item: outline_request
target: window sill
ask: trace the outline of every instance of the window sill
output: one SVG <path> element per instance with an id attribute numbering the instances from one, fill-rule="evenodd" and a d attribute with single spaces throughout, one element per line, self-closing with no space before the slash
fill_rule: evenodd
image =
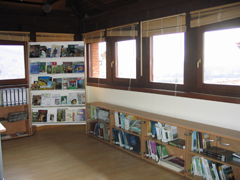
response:
<path id="1" fill-rule="evenodd" d="M 90 86 L 105 88 L 113 89 L 124 90 L 140 92 L 152 93 L 166 95 L 181 97 L 191 98 L 198 99 L 214 101 L 220 102 L 224 102 L 231 103 L 240 104 L 240 97 L 233 97 L 217 95 L 208 94 L 195 92 L 189 92 L 175 91 L 159 89 L 145 88 L 135 87 L 121 86 L 104 84 L 92 83 L 88 82 L 87 85 Z"/>

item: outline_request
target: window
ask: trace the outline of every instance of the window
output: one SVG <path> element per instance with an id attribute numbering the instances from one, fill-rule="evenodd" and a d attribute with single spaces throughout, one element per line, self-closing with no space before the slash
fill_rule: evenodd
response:
<path id="1" fill-rule="evenodd" d="M 240 32 L 240 28 L 234 28 L 232 29 L 226 29 L 222 30 L 208 31 L 204 33 L 203 46 L 204 47 L 203 54 L 204 63 L 203 66 L 203 82 L 206 84 L 210 84 L 233 85 L 240 85 L 240 35 L 239 37 Z"/>
<path id="2" fill-rule="evenodd" d="M 180 84 L 184 84 L 184 33 L 173 33 L 175 34 L 171 34 L 157 35 L 152 37 L 152 61 L 151 66 L 152 64 L 151 70 L 152 68 L 151 75 L 151 81 L 154 82 Z"/>
<path id="3" fill-rule="evenodd" d="M 28 57 L 27 51 L 28 53 L 27 48 L 28 46 L 27 41 L 21 42 L 23 41 L 7 41 L 3 40 L 5 41 L 0 41 L 0 84 L 3 87 L 9 86 L 14 87 L 20 86 L 23 87 L 28 87 L 28 60 L 27 55 Z M 28 36 L 27 34 L 26 37 Z"/>
<path id="4" fill-rule="evenodd" d="M 116 67 L 116 77 L 119 78 L 127 78 L 136 79 L 136 40 L 134 39 L 135 40 L 131 40 L 119 41 L 115 43 L 115 47 L 116 53 L 115 51 Z"/>
<path id="5" fill-rule="evenodd" d="M 88 45 L 89 47 L 89 55 L 88 53 L 89 59 L 89 77 L 96 78 L 101 78 L 106 79 L 106 42 L 101 42 L 97 43 L 93 43 Z"/>

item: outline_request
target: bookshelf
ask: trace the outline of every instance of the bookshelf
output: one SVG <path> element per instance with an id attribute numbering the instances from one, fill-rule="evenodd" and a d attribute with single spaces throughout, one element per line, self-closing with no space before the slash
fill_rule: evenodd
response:
<path id="1" fill-rule="evenodd" d="M 71 46 L 68 45 L 75 45 L 79 46 L 84 47 L 84 41 L 64 41 L 62 42 L 34 42 L 29 43 L 29 47 L 30 51 L 29 56 L 30 56 L 29 61 L 30 72 L 29 85 L 31 87 L 29 97 L 30 101 L 31 119 L 34 125 L 66 125 L 81 124 L 85 124 L 85 120 L 77 115 L 80 114 L 83 118 L 85 115 L 85 86 L 84 57 L 81 55 L 69 57 L 67 56 L 69 55 L 67 50 L 64 52 L 67 57 L 47 57 L 48 56 L 52 56 L 53 52 L 52 50 L 55 45 L 62 48 L 57 50 L 60 51 L 60 56 L 63 52 L 62 47 L 67 48 Z M 36 88 L 32 86 L 39 81 L 39 77 L 48 77 L 52 78 L 48 81 L 53 81 L 53 88 L 44 88 L 39 89 L 40 85 Z M 46 57 L 41 56 L 42 57 L 33 57 L 31 53 L 31 47 L 40 45 L 40 49 L 46 49 Z M 31 71 L 31 63 L 39 63 L 41 70 L 41 65 L 45 63 L 45 72 L 41 72 L 34 74 Z M 83 67 L 83 70 L 76 72 L 73 65 L 81 62 L 81 67 Z M 72 63 L 71 68 L 71 72 L 63 70 L 66 66 L 62 64 Z M 52 66 L 58 66 L 61 70 L 58 72 L 54 71 Z M 46 114 L 43 118 L 40 119 L 40 112 Z M 46 103 L 43 103 L 43 97 L 47 99 Z M 38 103 L 33 102 L 40 97 L 41 99 L 36 102 Z M 57 89 L 56 84 L 61 84 Z M 80 86 L 79 82 L 82 82 L 81 87 Z M 50 71 L 49 71 L 48 67 L 51 67 Z M 62 99 L 65 98 L 63 103 Z M 70 81 L 73 82 L 70 85 Z M 58 115 L 62 113 L 64 115 Z M 55 62 L 51 65 L 49 64 Z"/>
<path id="2" fill-rule="evenodd" d="M 240 179 L 240 162 L 230 160 L 226 162 L 222 159 L 218 159 L 205 154 L 201 150 L 202 146 L 195 150 L 196 143 L 192 143 L 194 139 L 194 134 L 200 133 L 206 135 L 201 137 L 207 139 L 211 147 L 215 147 L 219 153 L 221 147 L 225 151 L 229 151 L 236 152 L 240 151 L 240 132 L 215 126 L 198 123 L 185 120 L 147 112 L 107 103 L 101 102 L 86 103 L 86 133 L 90 136 L 110 145 L 129 153 L 156 165 L 167 169 L 193 180 L 203 179 L 203 175 L 195 175 L 192 166 L 192 160 L 198 157 L 203 161 L 207 161 L 209 164 L 208 170 L 212 169 L 213 164 L 218 165 L 225 165 L 230 166 L 233 172 L 235 179 Z M 140 121 L 140 132 L 136 133 L 130 129 L 126 130 L 126 123 L 124 129 L 119 126 L 115 114 L 116 112 L 131 116 L 123 116 L 126 118 L 133 116 Z M 168 141 L 166 139 L 163 135 L 159 138 L 157 137 L 157 133 L 153 133 L 153 129 L 149 128 L 150 124 L 156 127 L 163 126 L 165 135 L 170 135 L 170 140 Z M 139 151 L 134 150 L 134 146 L 131 140 L 125 141 L 126 133 L 139 138 L 139 146 L 138 144 Z M 107 118 L 103 118 L 98 114 L 98 109 L 108 111 L 107 116 L 109 118 L 109 122 L 105 122 Z M 173 142 L 174 140 L 181 139 L 180 141 L 185 143 L 177 146 L 168 142 Z M 172 164 L 171 157 L 180 164 L 183 163 L 182 167 Z M 121 132 L 117 141 L 115 131 Z M 109 141 L 105 139 L 106 132 L 108 132 Z M 104 133 L 100 132 L 105 129 L 109 129 Z M 175 132 L 177 128 L 177 136 L 173 136 Z M 151 153 L 149 153 L 149 143 L 151 148 Z M 126 145 L 133 146 L 131 150 Z M 158 147 L 155 154 L 154 147 Z M 168 156 L 164 157 L 165 150 Z M 95 126 L 98 122 L 99 127 Z M 121 137 L 124 137 L 121 143 Z M 121 136 L 121 134 L 125 134 L 125 136 Z M 151 135 L 155 134 L 155 138 Z M 208 166 L 204 165 L 204 169 Z M 126 142 L 125 147 L 123 142 Z M 103 139 L 101 136 L 103 133 Z M 158 149 L 161 153 L 158 153 Z"/>

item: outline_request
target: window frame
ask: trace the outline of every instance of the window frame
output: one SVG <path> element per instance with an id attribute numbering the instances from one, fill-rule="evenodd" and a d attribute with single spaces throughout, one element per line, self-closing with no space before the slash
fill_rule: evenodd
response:
<path id="1" fill-rule="evenodd" d="M 108 71 L 108 66 L 107 55 L 106 58 L 106 79 L 101 78 L 93 77 L 90 76 L 91 66 L 90 57 L 91 59 L 90 54 L 90 49 L 91 51 L 90 45 L 92 44 L 96 44 L 94 43 L 89 43 L 85 44 L 85 45 L 87 57 L 86 59 L 87 63 L 86 61 L 87 67 L 87 82 L 94 83 L 106 83 L 110 80 L 108 80 L 109 77 L 108 72 L 109 70 Z M 107 42 L 105 41 L 103 42 L 106 42 L 106 53 L 108 53 L 107 46 Z M 101 42 L 96 42 L 99 43 Z"/>
<path id="2" fill-rule="evenodd" d="M 115 84 L 123 86 L 131 86 L 131 84 L 139 84 L 139 79 L 140 73 L 139 68 L 140 70 L 139 55 L 139 50 L 140 52 L 139 46 L 140 40 L 139 42 L 139 37 L 137 36 L 133 38 L 134 37 L 130 37 L 124 36 L 126 37 L 106 37 L 106 40 L 109 47 L 109 50 L 107 50 L 111 52 L 107 52 L 107 60 L 109 61 L 111 73 L 111 80 L 113 84 Z M 115 57 L 116 57 L 116 48 L 115 43 L 119 41 L 130 40 L 131 40 L 134 39 L 136 40 L 136 79 L 126 78 L 120 78 L 116 77 L 117 68 L 116 67 L 117 61 Z M 112 67 L 111 66 L 112 61 L 114 61 L 114 63 Z M 131 83 L 130 81 L 131 79 Z"/>
<path id="3" fill-rule="evenodd" d="M 0 40 L 0 44 L 3 45 L 23 45 L 24 49 L 24 55 L 25 71 L 25 78 L 19 79 L 0 80 L 0 90 L 1 88 L 12 87 L 19 87 L 19 86 L 28 88 L 29 84 L 29 72 L 28 55 L 28 42 L 26 41 L 10 41 Z"/>
<path id="4" fill-rule="evenodd" d="M 200 64 L 199 62 L 199 68 L 197 68 L 197 91 L 203 93 L 218 95 L 222 95 L 231 96 L 235 97 L 240 95 L 240 86 L 229 85 L 215 84 L 204 84 L 203 82 L 203 78 L 204 72 L 203 74 L 204 60 L 203 56 L 204 54 L 204 32 L 209 31 L 217 30 L 221 30 L 233 28 L 239 28 L 240 26 L 240 17 L 236 19 L 230 20 L 213 24 L 202 26 L 197 28 L 198 44 L 198 60 L 202 59 Z"/>

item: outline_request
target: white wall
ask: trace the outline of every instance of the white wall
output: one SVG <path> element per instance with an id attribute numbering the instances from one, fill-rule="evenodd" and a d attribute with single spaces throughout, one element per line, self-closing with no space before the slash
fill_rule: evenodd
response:
<path id="1" fill-rule="evenodd" d="M 94 102 L 99 101 L 114 104 L 131 108 L 145 111 L 168 116 L 179 118 L 191 121 L 207 124 L 235 130 L 240 131 L 240 104 L 227 103 L 187 98 L 171 96 L 155 94 L 130 91 L 102 88 L 87 86 L 86 90 L 87 102 Z"/>

